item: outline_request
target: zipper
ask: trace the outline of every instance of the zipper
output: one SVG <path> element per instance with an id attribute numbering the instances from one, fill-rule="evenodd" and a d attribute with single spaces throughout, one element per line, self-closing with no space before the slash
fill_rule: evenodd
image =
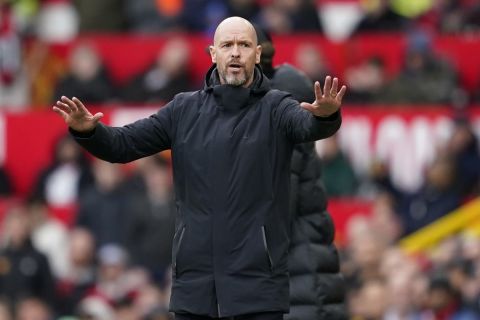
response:
<path id="1" fill-rule="evenodd" d="M 267 255 L 269 264 L 270 270 L 273 271 L 273 264 L 271 256 L 269 251 L 267 242 L 265 226 L 263 226 L 261 227 L 262 231 L 263 241 L 265 251 Z"/>
<path id="2" fill-rule="evenodd" d="M 218 302 L 217 304 L 217 307 L 218 317 L 221 318 L 220 306 Z"/>
<path id="3" fill-rule="evenodd" d="M 180 234 L 177 247 L 176 247 L 174 260 L 173 264 L 173 268 L 176 275 L 177 272 L 177 256 L 181 247 L 185 230 L 185 226 L 183 226 L 181 231 Z"/>

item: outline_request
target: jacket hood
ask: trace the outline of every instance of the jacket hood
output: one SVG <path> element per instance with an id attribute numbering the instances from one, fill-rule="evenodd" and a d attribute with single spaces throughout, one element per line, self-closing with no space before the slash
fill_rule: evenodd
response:
<path id="1" fill-rule="evenodd" d="M 240 109 L 253 103 L 262 98 L 270 89 L 270 82 L 267 77 L 263 73 L 261 68 L 259 65 L 255 65 L 254 72 L 254 79 L 251 85 L 247 88 L 240 86 L 234 86 L 225 84 L 221 84 L 216 64 L 213 64 L 206 74 L 205 81 L 204 90 L 209 93 L 213 93 L 213 94 L 218 105 L 226 109 Z"/>

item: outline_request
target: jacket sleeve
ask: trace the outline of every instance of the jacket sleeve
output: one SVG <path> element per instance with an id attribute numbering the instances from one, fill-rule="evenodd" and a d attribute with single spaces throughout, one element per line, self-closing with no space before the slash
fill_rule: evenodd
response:
<path id="1" fill-rule="evenodd" d="M 125 163 L 163 151 L 171 148 L 174 127 L 173 122 L 173 114 L 174 100 L 149 117 L 121 127 L 112 127 L 99 123 L 96 127 L 93 132 L 85 134 L 77 132 L 70 128 L 70 132 L 78 143 L 93 155 L 105 161 L 116 163 Z"/>
<path id="2" fill-rule="evenodd" d="M 326 138 L 333 135 L 340 127 L 341 123 L 341 113 L 338 111 L 328 117 L 317 117 L 301 107 L 298 102 L 288 97 L 281 101 L 274 111 L 274 120 L 278 128 L 294 143 L 301 143 L 314 141 Z"/>

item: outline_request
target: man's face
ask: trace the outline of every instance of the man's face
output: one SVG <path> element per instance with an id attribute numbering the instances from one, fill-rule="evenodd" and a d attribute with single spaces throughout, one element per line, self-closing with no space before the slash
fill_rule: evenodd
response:
<path id="1" fill-rule="evenodd" d="M 212 62 L 217 64 L 217 68 L 220 78 L 221 83 L 236 86 L 242 86 L 247 87 L 252 83 L 254 74 L 254 68 L 255 64 L 260 62 L 261 47 L 257 45 L 255 30 L 246 20 L 234 19 L 227 19 L 219 25 L 215 34 L 214 45 L 210 47 L 210 51 Z"/>

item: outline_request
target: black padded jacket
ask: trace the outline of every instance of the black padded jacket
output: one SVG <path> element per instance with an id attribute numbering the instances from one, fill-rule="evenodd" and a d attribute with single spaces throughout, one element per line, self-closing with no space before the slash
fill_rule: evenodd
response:
<path id="1" fill-rule="evenodd" d="M 327 211 L 327 198 L 321 182 L 321 163 L 315 152 L 313 143 L 295 144 L 291 162 L 291 190 L 290 211 L 292 216 L 291 239 L 289 254 L 290 288 L 290 313 L 286 316 L 286 320 L 334 320 L 347 319 L 346 309 L 344 305 L 345 283 L 343 278 L 339 271 L 339 260 L 336 248 L 333 243 L 335 229 L 330 215 Z M 269 74 L 272 88 L 291 93 L 296 100 L 310 102 L 314 100 L 313 85 L 309 79 L 302 73 L 288 64 L 284 64 L 276 68 L 273 74 Z"/>

